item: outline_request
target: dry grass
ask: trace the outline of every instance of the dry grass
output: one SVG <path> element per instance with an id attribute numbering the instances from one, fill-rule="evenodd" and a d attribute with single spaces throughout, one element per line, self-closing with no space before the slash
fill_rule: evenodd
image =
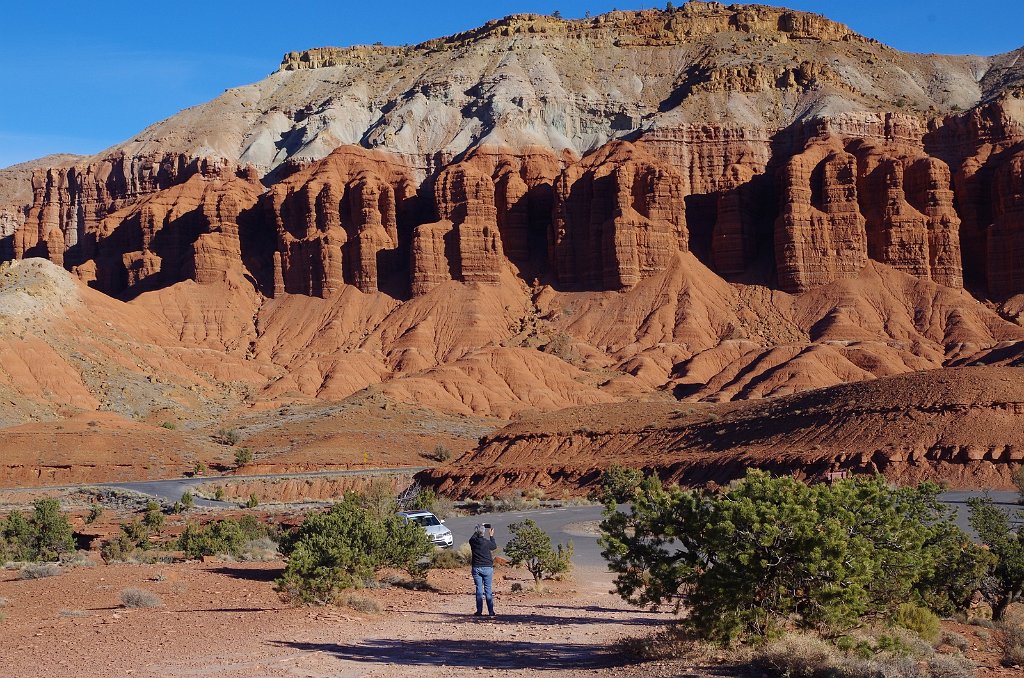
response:
<path id="1" fill-rule="evenodd" d="M 22 580 L 27 580 L 44 578 L 61 575 L 63 571 L 61 567 L 55 563 L 27 563 L 21 567 L 18 578 Z"/>
<path id="2" fill-rule="evenodd" d="M 753 664 L 771 676 L 787 676 L 791 678 L 815 678 L 825 675 L 841 663 L 842 657 L 838 649 L 815 636 L 793 633 L 768 644 L 754 655 Z"/>
<path id="3" fill-rule="evenodd" d="M 121 591 L 120 598 L 123 607 L 128 608 L 154 608 L 162 605 L 161 599 L 156 594 L 142 589 L 131 588 Z"/>
<path id="4" fill-rule="evenodd" d="M 350 592 L 346 592 L 338 596 L 335 602 L 338 606 L 346 607 L 354 611 L 365 613 L 377 613 L 381 612 L 381 607 L 375 600 L 368 598 L 356 595 Z"/>
<path id="5" fill-rule="evenodd" d="M 957 655 L 946 655 L 938 654 L 928 661 L 928 672 L 932 678 L 973 678 L 975 675 L 975 666 L 973 662 L 965 657 Z"/>
<path id="6" fill-rule="evenodd" d="M 1015 625 L 1002 625 L 998 636 L 997 645 L 998 650 L 1002 653 L 1002 661 L 1005 666 L 1024 666 L 1024 627 Z"/>

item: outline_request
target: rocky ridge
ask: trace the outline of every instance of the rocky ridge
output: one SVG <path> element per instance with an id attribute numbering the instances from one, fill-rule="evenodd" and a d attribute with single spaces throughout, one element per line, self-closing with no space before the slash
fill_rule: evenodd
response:
<path id="1" fill-rule="evenodd" d="M 1024 341 L 1019 321 L 1024 283 L 1024 111 L 1016 56 L 948 57 L 900 53 L 821 17 L 776 8 L 691 2 L 676 11 L 615 12 L 583 21 L 519 14 L 458 35 L 408 47 L 324 48 L 286 55 L 277 73 L 165 120 L 98 156 L 8 175 L 0 185 L 0 259 L 45 258 L 109 297 L 120 314 L 144 313 L 188 364 L 205 366 L 217 354 L 239 368 L 237 381 L 266 399 L 342 399 L 367 388 L 398 400 L 464 414 L 509 417 L 523 411 L 642 398 L 708 400 L 759 398 L 908 371 L 995 361 Z M 95 388 L 89 402 L 39 393 L 35 397 L 60 407 L 95 407 Z M 14 331 L 33 334 L 31 318 Z"/>

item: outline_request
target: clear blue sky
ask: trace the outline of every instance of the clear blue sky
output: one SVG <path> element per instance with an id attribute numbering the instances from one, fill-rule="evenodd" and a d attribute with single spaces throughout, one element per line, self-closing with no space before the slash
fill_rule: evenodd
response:
<path id="1" fill-rule="evenodd" d="M 631 0 L 442 0 L 354 2 L 347 0 L 265 1 L 195 0 L 107 0 L 99 2 L 26 0 L 6 3 L 0 19 L 0 84 L 0 167 L 56 152 L 94 153 L 183 108 L 210 99 L 227 88 L 259 80 L 274 70 L 284 52 L 318 46 L 383 42 L 387 44 L 414 43 L 478 26 L 487 20 L 517 12 L 550 13 L 558 9 L 567 18 L 620 9 L 664 6 L 663 2 L 635 2 Z M 791 0 L 787 2 L 764 2 L 820 13 L 902 50 L 923 52 L 997 54 L 1024 46 L 1024 0 Z"/>

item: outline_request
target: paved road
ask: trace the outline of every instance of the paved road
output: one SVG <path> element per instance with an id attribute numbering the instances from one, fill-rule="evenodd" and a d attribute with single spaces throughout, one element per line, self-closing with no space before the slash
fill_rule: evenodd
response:
<path id="1" fill-rule="evenodd" d="M 446 525 L 452 530 L 455 546 L 468 542 L 477 523 L 489 522 L 495 529 L 495 538 L 500 549 L 511 537 L 508 528 L 510 523 L 527 518 L 531 518 L 552 537 L 552 543 L 566 543 L 571 539 L 574 546 L 574 563 L 579 566 L 602 567 L 606 564 L 601 556 L 595 535 L 589 535 L 576 528 L 585 527 L 589 524 L 594 527 L 601 518 L 602 505 L 590 505 L 562 508 L 545 508 L 519 512 L 491 513 L 467 517 L 452 518 L 446 521 Z"/>
<path id="2" fill-rule="evenodd" d="M 452 529 L 456 547 L 468 541 L 477 522 L 489 522 L 494 526 L 499 549 L 509 538 L 508 524 L 527 517 L 531 518 L 552 537 L 554 543 L 564 543 L 571 539 L 574 545 L 574 563 L 579 566 L 600 567 L 605 565 L 593 530 L 600 519 L 602 507 L 598 505 L 537 509 L 526 511 L 488 514 L 450 519 L 445 523 Z M 218 479 L 235 480 L 271 480 L 284 478 L 406 474 L 419 472 L 420 468 L 391 468 L 385 469 L 318 472 L 272 475 L 232 476 L 218 476 L 104 484 L 103 486 L 127 489 L 170 501 L 177 501 L 188 488 Z M 940 494 L 940 500 L 957 510 L 957 523 L 963 529 L 973 534 L 968 522 L 968 498 L 988 496 L 999 506 L 1009 512 L 1021 508 L 1016 491 L 952 491 Z M 235 506 L 237 502 L 223 502 L 195 499 L 196 505 L 213 508 Z M 1024 508 L 1020 515 L 1024 519 Z"/>

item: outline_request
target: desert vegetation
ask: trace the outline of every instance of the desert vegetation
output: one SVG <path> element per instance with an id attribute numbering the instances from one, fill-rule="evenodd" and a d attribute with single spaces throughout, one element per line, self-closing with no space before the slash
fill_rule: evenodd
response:
<path id="1" fill-rule="evenodd" d="M 512 566 L 525 566 L 533 577 L 535 588 L 539 588 L 543 578 L 564 574 L 572 568 L 573 541 L 553 547 L 550 536 L 531 519 L 511 523 L 508 530 L 512 535 L 503 549 Z"/>
<path id="2" fill-rule="evenodd" d="M 75 548 L 73 533 L 67 514 L 61 510 L 59 502 L 54 499 L 41 499 L 34 502 L 32 512 L 27 515 L 20 512 L 12 512 L 0 524 L 0 561 L 19 561 L 23 562 L 56 561 L 63 554 L 72 552 Z"/>
<path id="3" fill-rule="evenodd" d="M 322 604 L 330 602 L 343 590 L 363 586 L 385 568 L 405 569 L 412 574 L 420 574 L 423 566 L 419 563 L 431 552 L 432 547 L 425 533 L 416 525 L 396 515 L 397 505 L 392 494 L 390 501 L 377 494 L 348 493 L 328 511 L 309 515 L 298 528 L 283 536 L 280 549 L 289 559 L 284 573 L 277 581 L 278 590 L 293 599 Z"/>
<path id="4" fill-rule="evenodd" d="M 669 605 L 687 612 L 675 633 L 694 643 L 708 643 L 725 648 L 755 648 L 754 663 L 771 675 L 802 676 L 847 675 L 922 675 L 916 671 L 902 672 L 901 665 L 926 665 L 933 676 L 974 675 L 970 662 L 959 656 L 936 656 L 932 648 L 943 639 L 939 616 L 966 610 L 974 592 L 994 592 L 996 610 L 1014 584 L 998 574 L 1007 567 L 1001 550 L 1016 542 L 1009 527 L 987 513 L 984 503 L 974 507 L 973 522 L 990 526 L 990 533 L 978 532 L 1004 547 L 979 547 L 953 522 L 950 510 L 939 504 L 937 484 L 894 489 L 879 478 L 856 478 L 818 486 L 754 471 L 727 489 L 687 491 L 617 470 L 607 474 L 601 490 L 605 500 L 602 545 L 621 598 L 638 605 Z M 619 501 L 630 501 L 630 509 L 619 511 Z M 992 576 L 1003 584 L 992 589 Z"/>

